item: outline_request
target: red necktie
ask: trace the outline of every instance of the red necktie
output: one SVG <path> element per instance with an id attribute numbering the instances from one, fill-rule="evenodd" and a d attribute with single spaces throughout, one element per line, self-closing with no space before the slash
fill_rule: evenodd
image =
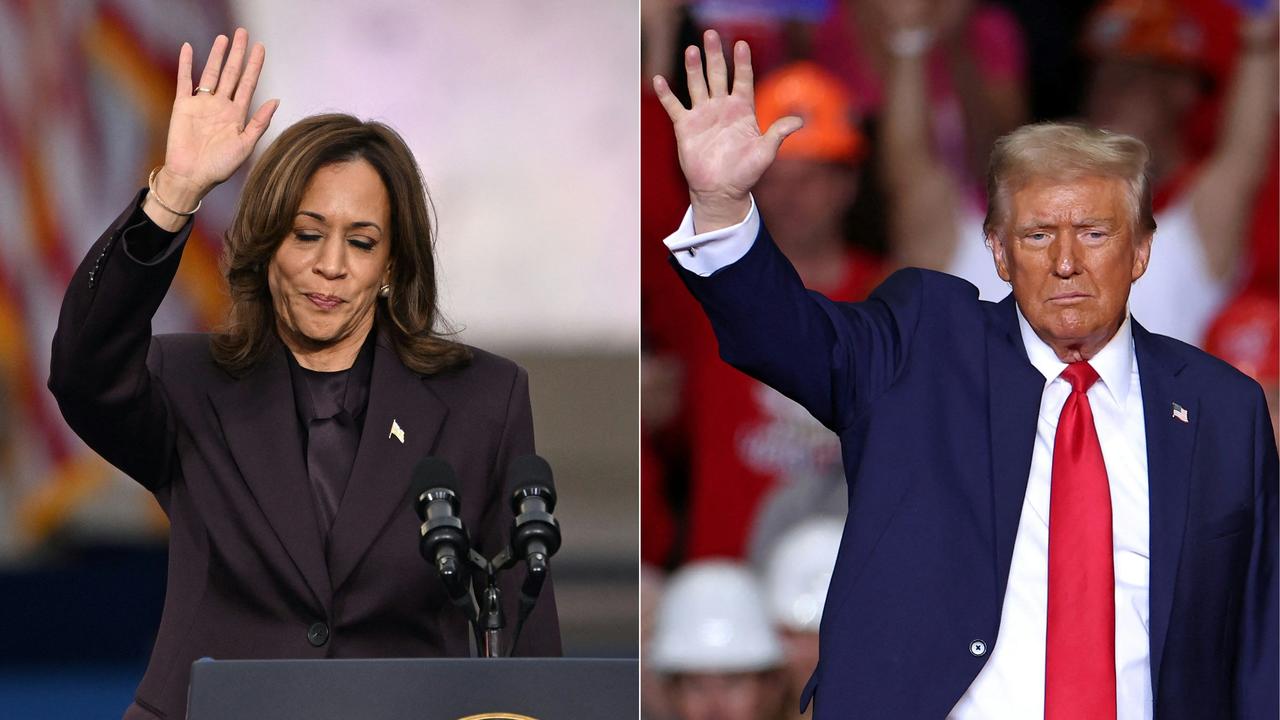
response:
<path id="1" fill-rule="evenodd" d="M 1052 466 L 1048 553 L 1049 557 L 1045 704 L 1045 720 L 1112 720 L 1116 717 L 1115 614 L 1111 502 L 1106 469 L 1086 391 L 1100 377 L 1087 362 L 1072 362 L 1060 376 L 1073 386 L 1057 424 Z"/>

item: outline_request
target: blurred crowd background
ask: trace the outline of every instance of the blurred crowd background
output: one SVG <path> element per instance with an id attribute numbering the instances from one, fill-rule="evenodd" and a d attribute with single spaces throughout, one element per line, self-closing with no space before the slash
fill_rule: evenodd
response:
<path id="1" fill-rule="evenodd" d="M 151 496 L 97 457 L 68 430 L 46 388 L 50 342 L 64 289 L 82 255 L 162 161 L 179 45 L 189 40 L 201 67 L 216 34 L 244 25 L 268 50 L 255 104 L 274 97 L 283 101 L 259 150 L 291 123 L 313 113 L 338 110 L 385 121 L 404 135 L 423 169 L 437 212 L 442 306 L 464 341 L 513 358 L 529 369 L 538 449 L 556 471 L 565 546 L 554 561 L 565 651 L 574 656 L 635 656 L 637 651 L 636 338 L 638 295 L 633 224 L 639 205 L 637 93 L 628 81 L 638 70 L 639 45 L 635 2 L 462 3 L 206 0 L 0 0 L 0 716 L 18 718 L 118 718 L 132 696 L 155 635 L 165 585 L 165 520 Z M 234 210 L 244 171 L 206 198 L 176 281 L 155 324 L 156 332 L 205 330 L 220 322 L 227 298 L 218 268 L 221 235 Z"/>
<path id="2" fill-rule="evenodd" d="M 650 87 L 653 74 L 666 76 L 679 96 L 687 84 L 680 53 L 713 27 L 728 46 L 742 38 L 751 44 L 761 129 L 783 115 L 801 115 L 806 127 L 788 139 L 753 194 L 772 235 L 810 288 L 841 300 L 859 301 L 897 266 L 919 266 L 954 273 L 977 285 L 984 300 L 1000 300 L 1010 289 L 996 275 L 983 235 L 986 161 L 994 139 L 1028 121 L 1073 120 L 1137 136 L 1149 145 L 1157 229 L 1149 270 L 1133 289 L 1131 312 L 1147 329 L 1193 343 L 1228 361 L 1264 385 L 1276 423 L 1278 344 L 1277 14 L 1272 0 L 1098 0 L 1091 2 L 1015 0 L 642 0 L 642 248 L 642 642 L 645 660 L 645 716 L 654 720 L 771 719 L 797 716 L 798 698 L 816 660 L 816 632 L 847 504 L 837 438 L 793 402 L 720 362 L 709 323 L 668 266 L 663 238 L 675 230 L 688 205 L 670 123 Z"/>

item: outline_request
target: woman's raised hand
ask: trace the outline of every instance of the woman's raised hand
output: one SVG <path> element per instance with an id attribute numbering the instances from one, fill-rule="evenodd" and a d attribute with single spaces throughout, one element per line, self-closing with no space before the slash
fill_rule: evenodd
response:
<path id="1" fill-rule="evenodd" d="M 231 176 L 249 156 L 266 129 L 280 101 L 272 99 L 265 102 L 250 116 L 251 102 L 265 58 L 265 49 L 260 42 L 248 50 L 248 32 L 240 27 L 231 41 L 222 34 L 215 39 L 198 85 L 192 85 L 193 48 L 185 42 L 180 51 L 175 97 L 168 132 L 164 165 L 157 177 L 154 189 L 168 209 L 190 210 L 214 187 Z M 152 206 L 145 210 L 159 222 Z M 173 219 L 172 213 L 158 211 L 160 215 Z"/>
<path id="2" fill-rule="evenodd" d="M 698 49 L 690 45 L 683 54 L 692 107 L 687 110 L 672 93 L 665 78 L 656 75 L 653 82 L 658 97 L 673 122 L 681 167 L 689 187 L 696 231 L 705 232 L 739 223 L 750 209 L 749 192 L 773 161 L 784 138 L 802 126 L 802 120 L 795 116 L 782 117 L 762 134 L 755 116 L 750 50 L 746 42 L 738 41 L 734 48 L 734 79 L 731 90 L 728 83 L 728 71 L 719 36 L 713 29 L 703 35 L 708 70 L 705 79 Z"/>

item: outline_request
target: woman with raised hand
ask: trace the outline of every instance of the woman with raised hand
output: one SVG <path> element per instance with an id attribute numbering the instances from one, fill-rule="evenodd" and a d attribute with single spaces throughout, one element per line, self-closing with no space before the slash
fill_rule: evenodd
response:
<path id="1" fill-rule="evenodd" d="M 70 282 L 54 339 L 49 384 L 69 425 L 98 453 L 152 491 L 172 523 L 166 603 L 151 661 L 126 718 L 184 718 L 190 664 L 197 659 L 464 656 L 471 654 L 466 617 L 450 603 L 440 579 L 417 553 L 418 521 L 408 497 L 411 470 L 427 454 L 442 458 L 456 470 L 461 517 L 478 551 L 490 557 L 503 548 L 511 519 L 502 482 L 511 459 L 534 451 L 526 372 L 512 362 L 450 340 L 439 328 L 430 203 L 417 165 L 405 142 L 388 126 L 334 113 L 306 118 L 282 132 L 251 169 L 224 244 L 224 267 L 232 300 L 226 324 L 215 334 L 151 335 L 151 319 L 170 286 L 201 200 L 248 159 L 280 103 L 271 99 L 250 112 L 266 51 L 242 30 L 216 39 L 197 85 L 192 82 L 192 48 L 183 44 L 164 163 L 92 248 Z M 518 655 L 558 655 L 561 647 L 553 592 L 546 588 L 513 652 Z M 515 618 L 521 571 L 502 579 L 507 618 Z"/>

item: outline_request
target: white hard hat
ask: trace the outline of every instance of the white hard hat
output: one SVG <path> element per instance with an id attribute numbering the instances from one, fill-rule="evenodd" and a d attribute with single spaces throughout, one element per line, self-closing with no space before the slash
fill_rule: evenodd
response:
<path id="1" fill-rule="evenodd" d="M 684 566 L 672 576 L 663 595 L 657 619 L 657 629 L 648 650 L 647 661 L 654 670 L 665 673 L 688 672 L 748 672 L 779 667 L 784 661 L 782 647 L 766 611 L 762 592 L 754 575 L 740 564 L 726 561 L 700 561 Z"/>
<path id="2" fill-rule="evenodd" d="M 805 632 L 818 632 L 826 595 L 834 567 L 842 534 L 843 523 L 838 519 L 824 517 L 808 519 L 794 526 L 783 535 L 767 560 L 765 574 L 769 608 L 773 621 L 783 628 Z"/>

